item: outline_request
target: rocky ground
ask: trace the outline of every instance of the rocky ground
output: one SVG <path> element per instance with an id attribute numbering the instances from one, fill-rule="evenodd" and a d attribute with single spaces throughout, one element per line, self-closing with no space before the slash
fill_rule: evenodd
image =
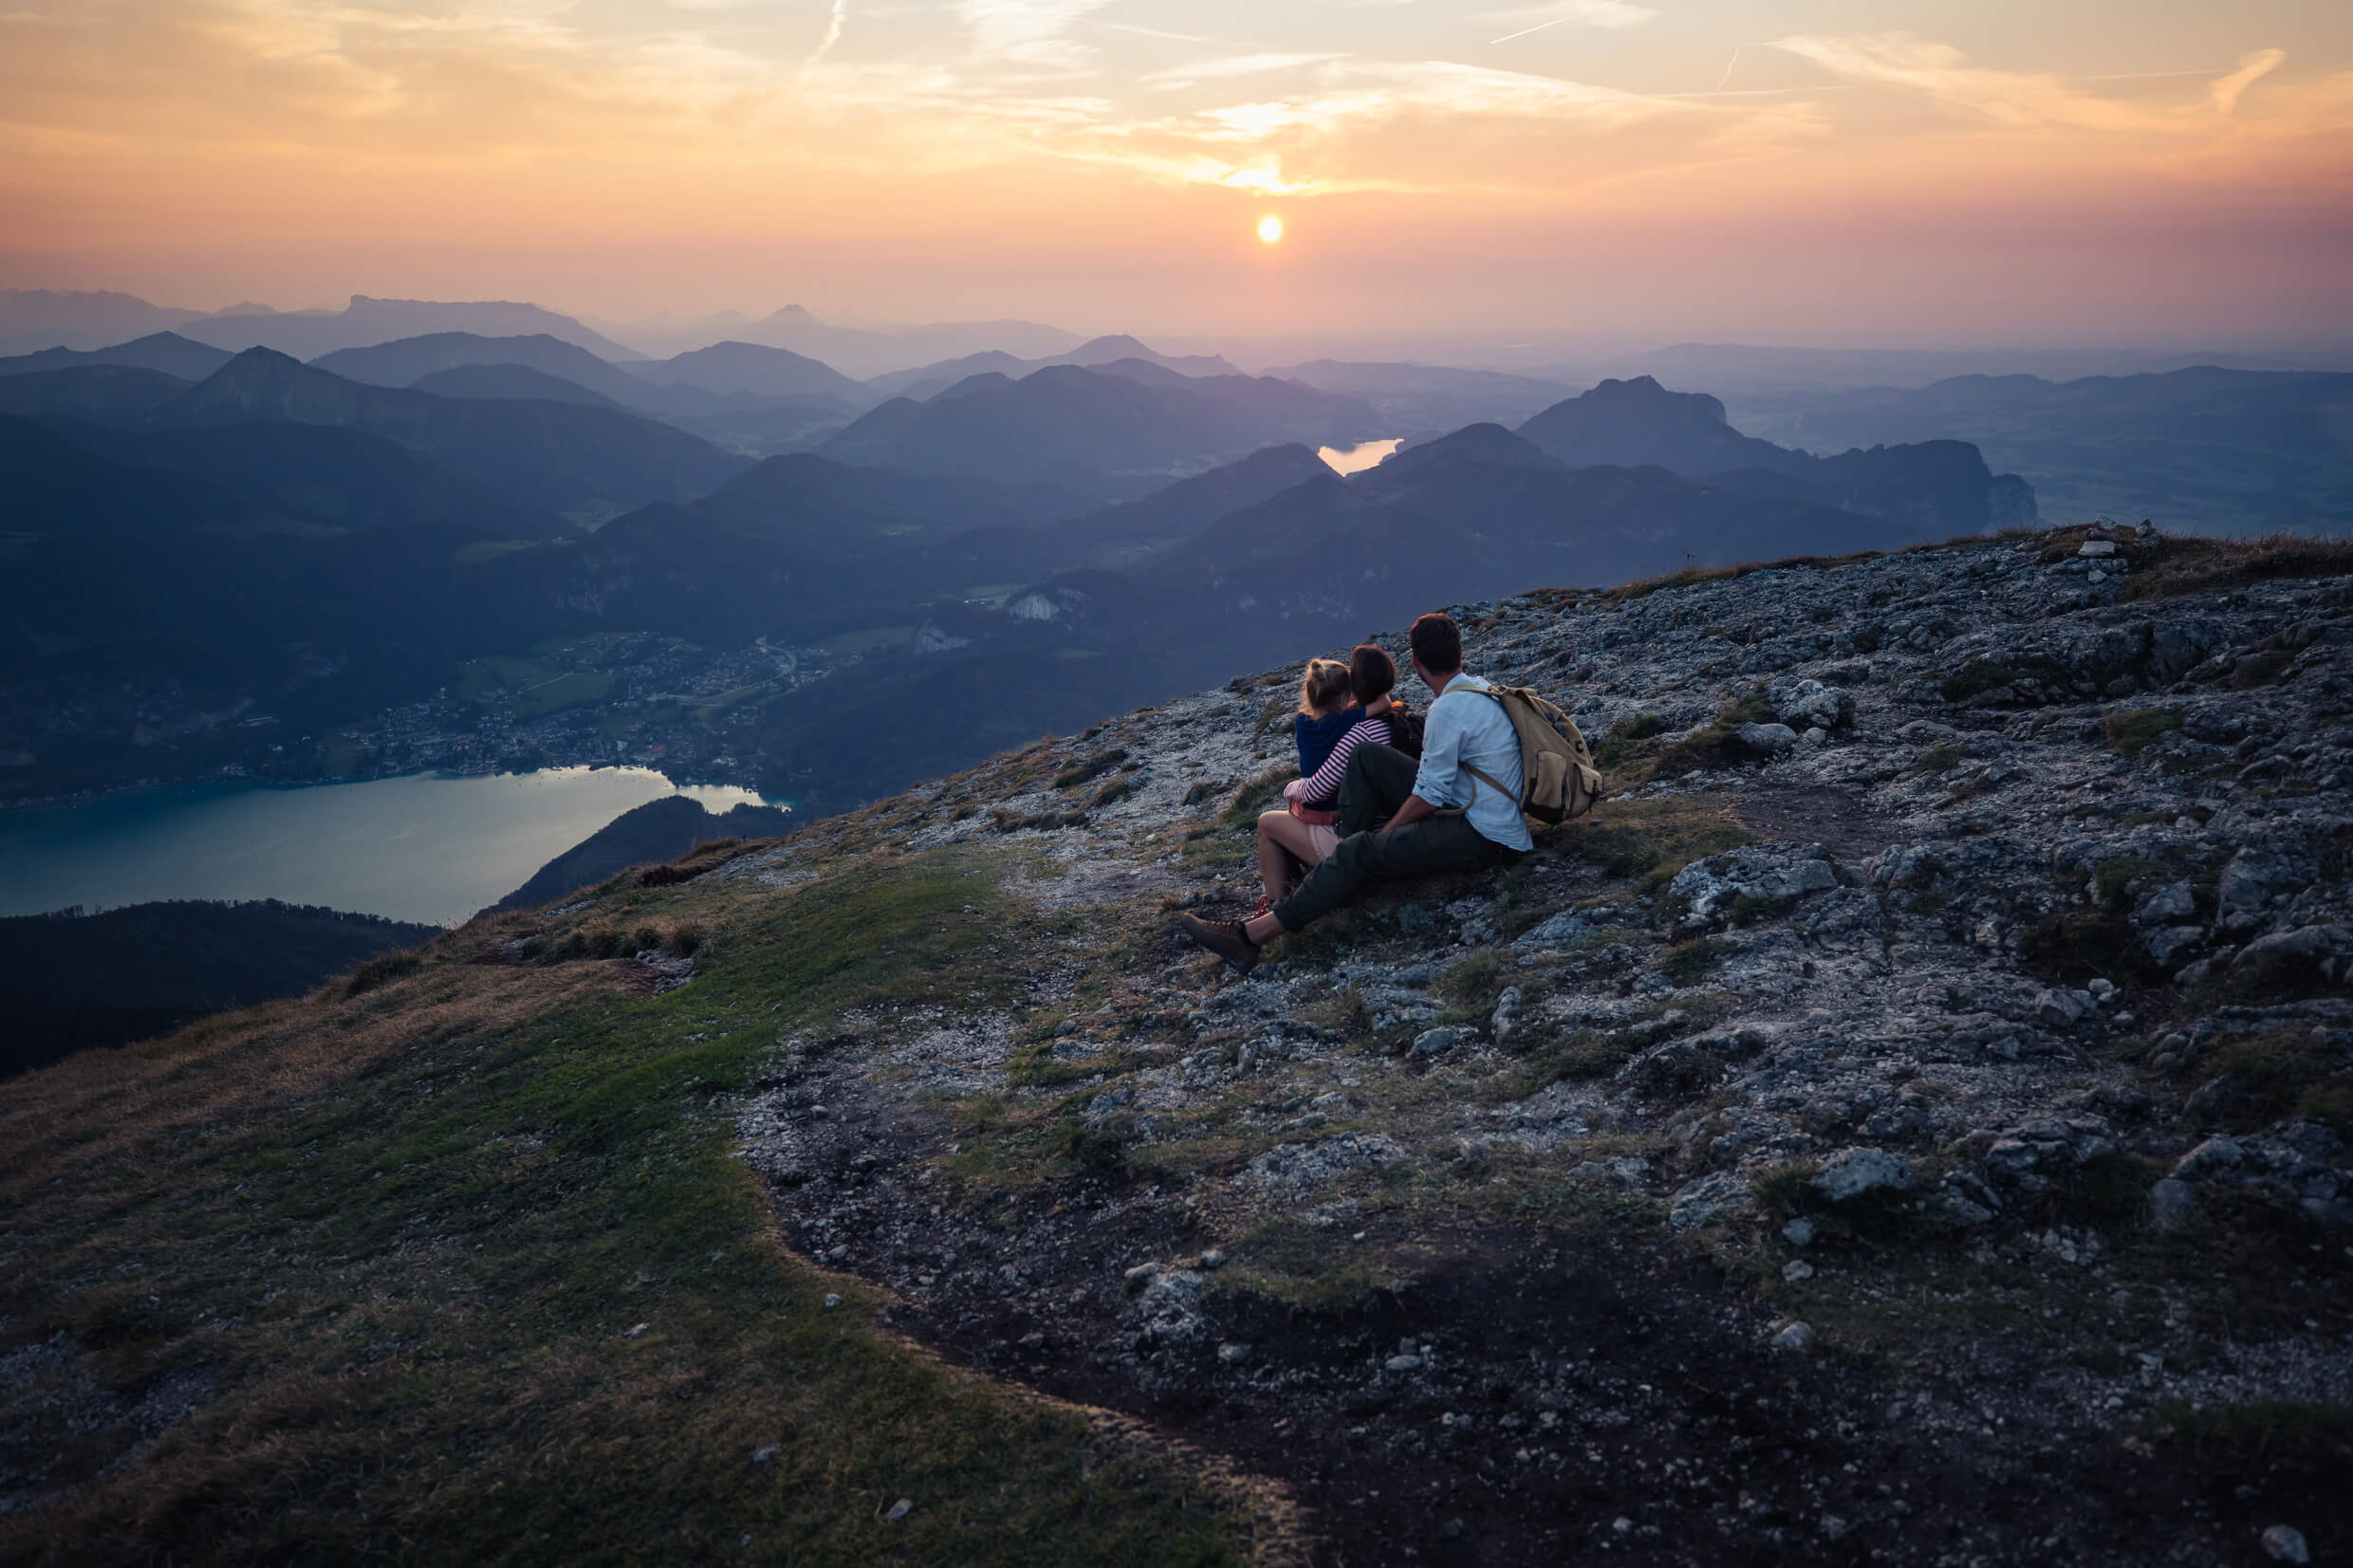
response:
<path id="1" fill-rule="evenodd" d="M 1015 1007 L 859 1010 L 835 1038 L 785 1038 L 768 1087 L 738 1109 L 743 1153 L 769 1180 L 789 1235 L 812 1258 L 889 1287 L 898 1322 L 959 1357 L 1058 1394 L 1139 1414 L 1292 1487 L 1334 1562 L 1543 1562 L 2257 1563 L 2353 1554 L 2353 563 L 2100 528 L 1462 607 L 1473 669 L 1554 693 L 1597 742 L 1614 797 L 1509 873 L 1384 890 L 1235 976 L 1174 934 L 1175 909 L 1238 913 L 1257 895 L 1248 825 L 1288 771 L 1289 670 L 1120 718 L 812 830 L 720 873 L 742 888 L 801 884 L 850 854 L 905 854 L 986 871 L 1024 925 Z"/>

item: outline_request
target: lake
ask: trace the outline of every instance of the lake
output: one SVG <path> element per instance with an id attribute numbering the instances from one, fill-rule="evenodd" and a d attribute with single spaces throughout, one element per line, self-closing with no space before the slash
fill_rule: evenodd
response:
<path id="1" fill-rule="evenodd" d="M 1340 475 L 1346 476 L 1376 466 L 1397 450 L 1401 443 L 1401 437 L 1364 442 L 1348 448 L 1324 447 L 1319 449 L 1318 456 Z"/>
<path id="2" fill-rule="evenodd" d="M 698 799 L 713 811 L 763 801 L 753 791 L 725 786 L 679 786 L 649 768 L 567 767 L 491 776 L 420 774 L 353 783 L 284 787 L 228 783 L 162 787 L 68 805 L 0 812 L 0 914 L 35 913 L 77 904 L 93 910 L 160 899 L 279 899 L 435 924 L 455 925 L 520 886 L 543 865 L 629 810 L 676 792 Z"/>

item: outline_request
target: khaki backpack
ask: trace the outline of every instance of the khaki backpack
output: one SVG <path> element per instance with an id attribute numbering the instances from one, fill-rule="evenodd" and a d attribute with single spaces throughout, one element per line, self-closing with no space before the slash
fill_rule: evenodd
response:
<path id="1" fill-rule="evenodd" d="M 1525 816 L 1553 825 L 1584 814 L 1605 794 L 1603 781 L 1582 731 L 1563 710 L 1529 688 L 1491 686 L 1479 692 L 1496 699 L 1511 721 L 1519 742 L 1524 784 L 1519 802 Z M 1465 763 L 1465 770 L 1499 792 L 1504 788 L 1496 780 Z"/>

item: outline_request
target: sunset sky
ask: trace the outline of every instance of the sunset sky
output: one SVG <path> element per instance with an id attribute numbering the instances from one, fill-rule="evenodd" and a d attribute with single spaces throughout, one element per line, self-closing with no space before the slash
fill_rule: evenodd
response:
<path id="1" fill-rule="evenodd" d="M 2353 14 L 2344 0 L 0 0 L 0 286 L 121 288 L 171 305 L 331 304 L 348 294 L 525 299 L 613 321 L 784 304 L 905 319 L 1025 316 L 1089 331 L 1270 333 L 1405 323 L 1620 341 L 1696 338 L 1832 344 L 2346 343 L 2353 331 Z"/>

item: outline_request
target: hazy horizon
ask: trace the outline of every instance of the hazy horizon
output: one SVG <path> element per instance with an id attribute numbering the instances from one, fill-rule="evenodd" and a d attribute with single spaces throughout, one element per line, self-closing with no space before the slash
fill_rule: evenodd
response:
<path id="1" fill-rule="evenodd" d="M 1235 339 L 1355 334 L 1384 340 L 1518 334 L 1575 344 L 1720 341 L 1811 346 L 2293 348 L 2345 336 L 2353 280 L 2353 12 L 2306 0 L 2233 7 L 1931 3 L 1863 7 L 1845 0 L 1652 7 L 1630 0 L 1175 7 L 1162 0 L 951 0 L 878 9 L 844 0 L 760 8 L 735 0 L 420 0 L 361 8 L 289 0 L 34 0 L 0 18 L 7 119 L 0 286 L 120 289 L 166 305 L 320 307 L 346 297 L 525 300 L 607 323 L 806 304 L 822 315 L 915 322 L 1028 318 L 1083 332 Z"/>

